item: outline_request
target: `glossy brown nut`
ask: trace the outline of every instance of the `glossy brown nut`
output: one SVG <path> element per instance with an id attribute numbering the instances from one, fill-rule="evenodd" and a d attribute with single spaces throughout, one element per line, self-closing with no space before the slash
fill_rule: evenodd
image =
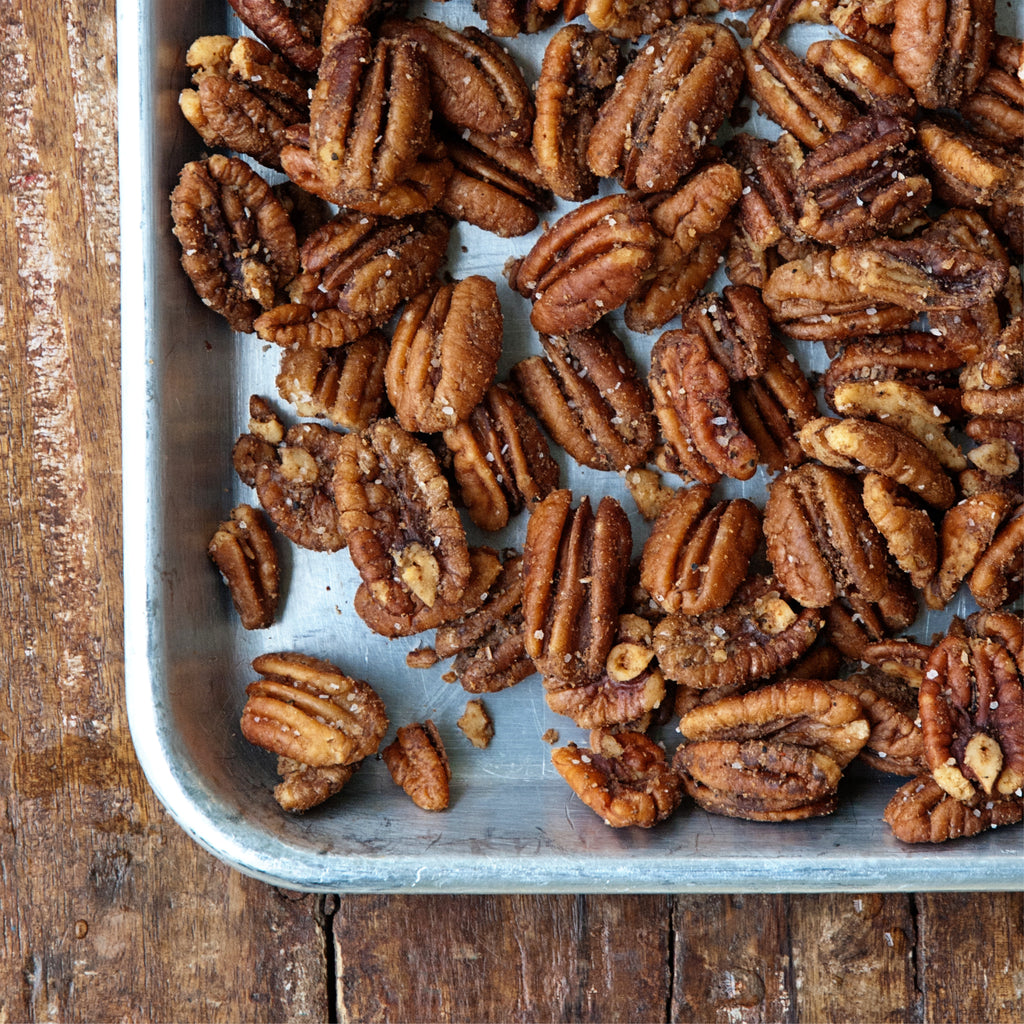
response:
<path id="1" fill-rule="evenodd" d="M 829 38 L 815 41 L 808 46 L 806 56 L 807 62 L 840 87 L 852 93 L 865 110 L 884 110 L 890 113 L 911 117 L 915 112 L 917 104 L 911 90 L 896 73 L 889 58 L 866 43 L 848 38 Z"/>
<path id="2" fill-rule="evenodd" d="M 652 222 L 660 237 L 654 260 L 635 295 L 625 304 L 625 323 L 632 330 L 647 334 L 662 326 L 691 303 L 716 270 L 733 229 L 729 214 L 740 194 L 742 185 L 738 171 L 728 163 L 716 163 L 695 172 L 678 191 L 668 197 L 656 196 L 647 200 Z"/>
<path id="3" fill-rule="evenodd" d="M 773 338 L 768 310 L 762 301 L 757 288 L 731 285 L 724 288 L 720 294 L 712 293 L 703 296 L 691 305 L 684 316 L 683 327 L 698 331 L 704 338 L 713 356 L 726 370 L 731 380 L 736 381 L 760 377 L 780 351 Z"/>
<path id="4" fill-rule="evenodd" d="M 514 37 L 522 33 L 536 33 L 549 26 L 558 15 L 559 5 L 548 0 L 476 0 L 475 8 L 480 18 L 486 23 L 488 31 L 491 35 L 499 37 Z"/>
<path id="5" fill-rule="evenodd" d="M 598 324 L 591 328 L 559 337 L 540 336 L 546 356 L 529 357 L 514 366 L 512 373 L 525 403 L 534 410 L 552 438 L 580 464 L 599 469 L 621 471 L 644 464 L 656 438 L 651 399 L 620 339 L 606 325 Z"/>
<path id="6" fill-rule="evenodd" d="M 485 530 L 499 530 L 507 525 L 511 517 L 527 506 L 541 500 L 559 485 L 560 468 L 551 455 L 547 440 L 533 416 L 511 390 L 499 383 L 488 389 L 483 399 L 465 421 L 445 430 L 443 436 L 445 445 L 451 455 L 452 471 L 457 487 L 458 500 L 465 505 L 474 524 Z"/>
<path id="7" fill-rule="evenodd" d="M 407 304 L 394 330 L 385 372 L 387 391 L 397 419 L 405 430 L 416 432 L 440 432 L 466 419 L 493 382 L 503 341 L 503 317 L 494 282 L 476 274 L 461 281 L 434 286 Z"/>
<path id="8" fill-rule="evenodd" d="M 580 748 L 573 744 L 552 751 L 552 763 L 580 799 L 612 827 L 650 827 L 670 816 L 681 800 L 682 790 L 679 778 L 667 763 L 664 750 L 642 733 L 596 730 L 590 735 L 590 748 Z"/>
<path id="9" fill-rule="evenodd" d="M 395 741 L 381 750 L 381 755 L 395 783 L 403 789 L 418 807 L 430 811 L 444 810 L 449 806 L 451 770 L 448 757 L 439 733 L 433 721 L 428 719 L 424 724 L 415 723 L 398 728 Z"/>
<path id="10" fill-rule="evenodd" d="M 322 766 L 316 767 L 303 764 L 291 758 L 279 756 L 277 762 L 277 771 L 283 781 L 274 787 L 274 798 L 285 811 L 302 812 L 320 804 L 339 792 L 353 776 L 360 764 Z"/>
<path id="11" fill-rule="evenodd" d="M 1022 55 L 1024 44 L 1020 39 L 996 35 L 989 67 L 982 77 L 976 90 L 961 103 L 960 112 L 972 129 L 1005 146 L 1014 147 L 1024 134 L 1024 82 L 1018 73 L 1024 61 Z"/>
<path id="12" fill-rule="evenodd" d="M 562 335 L 590 327 L 605 314 L 625 303 L 639 287 L 643 275 L 653 262 L 658 238 L 647 211 L 640 203 L 623 194 L 615 194 L 583 204 L 561 218 L 541 236 L 526 256 L 510 265 L 508 273 L 510 287 L 534 302 L 529 320 L 540 333 Z"/>
<path id="13" fill-rule="evenodd" d="M 751 558 L 762 540 L 759 510 L 746 499 L 733 499 L 712 504 L 710 486 L 697 484 L 686 490 L 680 490 L 658 517 L 644 546 L 640 564 L 640 584 L 666 612 L 696 615 L 726 607 L 747 574 Z"/>
<path id="14" fill-rule="evenodd" d="M 993 640 L 1003 645 L 1013 657 L 1020 671 L 1024 676 L 1024 617 L 1012 612 L 1004 611 L 993 612 L 981 611 L 970 615 L 966 621 L 968 635 Z"/>
<path id="15" fill-rule="evenodd" d="M 321 54 L 319 43 L 323 14 L 323 5 L 316 0 L 291 0 L 228 0 L 240 20 L 265 44 L 304 71 L 315 72 L 320 62 Z"/>
<path id="16" fill-rule="evenodd" d="M 844 593 L 868 602 L 880 601 L 889 585 L 884 542 L 868 517 L 857 489 L 843 473 L 830 467 L 808 463 L 782 474 L 772 482 L 764 515 L 764 526 L 768 556 L 781 583 L 794 598 L 807 608 L 823 608 Z"/>
<path id="17" fill-rule="evenodd" d="M 583 201 L 596 193 L 598 185 L 597 176 L 590 171 L 586 161 L 586 149 L 598 110 L 613 86 L 621 63 L 621 56 L 617 46 L 603 32 L 589 32 L 576 23 L 565 26 L 553 35 L 546 46 L 536 89 L 536 115 L 533 128 L 532 148 L 547 184 L 556 195 L 574 201 Z"/>
<path id="18" fill-rule="evenodd" d="M 572 506 L 572 493 L 567 490 L 556 490 L 532 509 L 523 550 L 523 609 L 526 650 L 542 674 L 574 686 L 600 675 L 614 642 L 619 613 L 625 599 L 626 577 L 632 551 L 631 528 L 623 510 L 613 498 L 603 497 L 595 514 L 586 495 L 575 510 Z"/>
<path id="19" fill-rule="evenodd" d="M 737 40 L 726 27 L 698 19 L 689 19 L 656 32 L 631 62 L 609 98 L 602 104 L 587 147 L 588 167 L 601 178 L 617 177 L 623 188 L 652 193 L 673 190 L 684 175 L 693 168 L 703 147 L 712 140 L 736 101 L 742 82 L 742 64 Z"/>
<path id="20" fill-rule="evenodd" d="M 278 303 L 281 291 L 300 269 L 295 231 L 285 210 L 267 183 L 241 159 L 217 155 L 184 165 L 170 200 L 175 235 L 182 247 L 181 264 L 204 304 L 224 316 L 234 331 L 251 333 L 256 316 Z"/>
<path id="21" fill-rule="evenodd" d="M 597 28 L 615 38 L 636 41 L 640 36 L 652 34 L 669 24 L 690 14 L 692 5 L 690 0 L 586 0 L 585 11 L 590 22 Z"/>
<path id="22" fill-rule="evenodd" d="M 926 667 L 919 694 L 919 707 L 928 765 L 934 779 L 946 792 L 960 801 L 969 802 L 981 795 L 1003 797 L 1018 795 L 1024 780 L 1024 694 L 1020 673 L 1010 652 L 1001 644 L 991 640 L 948 636 L 935 647 Z"/>
<path id="23" fill-rule="evenodd" d="M 280 572 L 277 552 L 271 536 L 258 512 L 249 505 L 241 504 L 232 510 L 229 519 L 219 525 L 208 545 L 207 551 L 228 586 L 232 602 L 246 630 L 267 628 L 273 623 L 278 605 Z"/>
<path id="24" fill-rule="evenodd" d="M 899 567 L 907 573 L 913 585 L 919 589 L 924 588 L 936 571 L 938 559 L 938 542 L 934 525 L 927 512 L 900 493 L 897 483 L 890 478 L 877 473 L 868 473 L 864 478 L 862 495 L 865 508 L 872 522 L 885 540 L 890 553 Z"/>
<path id="25" fill-rule="evenodd" d="M 968 579 L 968 585 L 971 593 L 982 609 L 994 611 L 1017 599 L 1024 589 L 1024 506 L 1018 505 L 1017 509 L 999 529 L 988 548 L 980 557 Z"/>

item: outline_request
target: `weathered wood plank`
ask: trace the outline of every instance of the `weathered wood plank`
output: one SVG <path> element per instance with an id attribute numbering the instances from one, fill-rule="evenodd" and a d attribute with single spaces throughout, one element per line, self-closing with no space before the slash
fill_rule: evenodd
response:
<path id="1" fill-rule="evenodd" d="M 334 921 L 339 1022 L 430 1021 L 434 1022 L 665 1021 L 669 998 L 670 897 L 653 896 L 606 897 L 562 896 L 349 897 L 343 900 Z"/>

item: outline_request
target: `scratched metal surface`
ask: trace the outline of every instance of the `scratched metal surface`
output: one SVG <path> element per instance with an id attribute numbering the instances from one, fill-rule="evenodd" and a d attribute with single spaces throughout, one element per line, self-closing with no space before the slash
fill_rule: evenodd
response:
<path id="1" fill-rule="evenodd" d="M 567 892 L 910 890 L 1015 888 L 1021 884 L 1022 830 L 1000 830 L 965 843 L 912 848 L 894 841 L 880 814 L 901 780 L 854 768 L 843 783 L 840 811 L 830 817 L 803 823 L 758 825 L 709 815 L 686 803 L 670 821 L 651 830 L 611 830 L 573 796 L 551 767 L 547 728 L 584 744 L 585 734 L 546 708 L 538 677 L 485 699 L 497 732 L 488 750 L 474 750 L 454 726 L 469 695 L 440 678 L 448 666 L 416 671 L 405 667 L 405 654 L 431 636 L 388 642 L 369 632 L 350 606 L 357 579 L 347 553 L 319 554 L 283 546 L 283 611 L 273 628 L 250 635 L 241 629 L 204 550 L 213 529 L 235 503 L 254 499 L 229 468 L 230 445 L 246 427 L 248 395 L 275 396 L 278 349 L 232 332 L 200 305 L 180 269 L 167 198 L 183 163 L 202 154 L 200 141 L 177 109 L 177 94 L 187 83 L 184 50 L 201 33 L 242 31 L 222 0 L 125 0 L 119 4 L 120 158 L 122 214 L 126 693 L 133 740 L 150 783 L 173 817 L 202 845 L 244 872 L 288 888 L 326 891 Z M 287 648 L 323 657 L 373 684 L 387 704 L 392 727 L 432 716 L 446 741 L 453 772 L 451 808 L 437 815 L 421 811 L 393 784 L 382 761 L 368 758 L 342 795 L 303 817 L 287 816 L 273 801 L 274 758 L 248 745 L 237 730 L 253 656 Z M 527 252 L 534 236 L 505 241 L 468 226 L 454 229 L 449 253 L 451 273 L 496 276 L 506 319 L 505 351 L 498 374 L 536 347 L 525 301 L 510 292 L 499 273 L 507 258 Z M 578 494 L 615 495 L 630 515 L 638 551 L 647 530 L 617 475 L 574 468 L 563 456 L 564 483 Z M 505 41 L 534 81 L 548 34 Z M 426 14 L 458 26 L 479 23 L 468 0 L 423 5 Z M 653 337 L 632 336 L 616 321 L 631 354 L 645 372 Z M 765 476 L 721 489 L 763 503 Z M 524 517 L 489 543 L 520 545 L 526 527 Z M 807 344 L 796 353 L 811 368 L 822 368 L 821 353 Z M 924 616 L 912 632 L 924 639 L 945 622 Z M 786 36 L 799 50 L 813 30 Z M 776 128 L 756 117 L 753 130 L 776 135 Z M 1021 33 L 1019 4 L 1015 18 L 1003 30 Z M 668 729 L 663 736 L 670 750 L 679 738 Z"/>

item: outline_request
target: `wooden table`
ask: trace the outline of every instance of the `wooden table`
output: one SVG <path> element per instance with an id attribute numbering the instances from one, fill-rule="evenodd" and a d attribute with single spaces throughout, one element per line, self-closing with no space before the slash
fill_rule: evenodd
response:
<path id="1" fill-rule="evenodd" d="M 115 0 L 6 0 L 0 14 L 0 182 L 2 309 L 0 317 L 0 610 L 0 915 L 0 1021 L 57 1020 L 630 1021 L 1019 1021 L 1024 990 L 1024 908 L 1020 894 L 813 895 L 785 896 L 320 897 L 279 891 L 241 876 L 202 852 L 162 812 L 135 762 L 124 713 L 120 517 L 118 224 Z"/>

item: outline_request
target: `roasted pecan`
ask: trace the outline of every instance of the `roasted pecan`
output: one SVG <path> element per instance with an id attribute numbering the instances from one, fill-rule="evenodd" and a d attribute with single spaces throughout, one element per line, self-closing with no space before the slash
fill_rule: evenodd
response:
<path id="1" fill-rule="evenodd" d="M 623 188 L 649 192 L 673 190 L 681 178 L 693 168 L 703 147 L 712 140 L 736 101 L 742 81 L 742 64 L 737 41 L 726 27 L 699 19 L 689 19 L 658 31 L 631 62 L 609 98 L 602 104 L 588 144 L 588 166 L 598 177 L 618 177 Z"/>
<path id="2" fill-rule="evenodd" d="M 968 588 L 981 608 L 994 611 L 1019 598 L 1024 588 L 1024 505 L 1018 504 L 1017 508 L 999 529 L 985 552 L 981 555 L 968 579 Z"/>
<path id="3" fill-rule="evenodd" d="M 751 244 L 760 249 L 775 245 L 784 237 L 795 238 L 797 213 L 794 195 L 797 175 L 805 157 L 802 147 L 792 134 L 784 133 L 773 142 L 744 133 L 736 134 L 729 144 L 730 157 L 741 172 L 744 186 L 737 208 L 737 219 L 741 230 L 749 237 Z"/>
<path id="4" fill-rule="evenodd" d="M 821 145 L 829 135 L 846 127 L 857 115 L 856 108 L 840 96 L 824 77 L 787 47 L 775 40 L 767 39 L 757 46 L 744 49 L 743 54 L 749 91 L 763 113 L 811 149 Z"/>
<path id="5" fill-rule="evenodd" d="M 731 4 L 722 4 L 727 9 L 741 9 L 748 6 L 755 8 L 748 21 L 747 29 L 753 46 L 758 46 L 766 39 L 778 39 L 788 25 L 807 22 L 824 25 L 829 23 L 828 17 L 837 0 L 778 0 L 768 0 L 759 4 L 755 2 L 746 3 L 745 0 L 731 0 Z"/>
<path id="6" fill-rule="evenodd" d="M 274 622 L 279 596 L 279 563 L 276 549 L 271 536 L 260 514 L 248 504 L 240 504 L 231 511 L 230 518 L 219 525 L 208 545 L 207 551 L 227 584 L 233 604 L 245 630 L 268 628 Z"/>
<path id="7" fill-rule="evenodd" d="M 532 145 L 537 162 L 551 190 L 560 197 L 576 201 L 587 199 L 597 191 L 598 179 L 587 166 L 586 151 L 599 108 L 614 84 L 621 62 L 620 51 L 605 33 L 587 31 L 579 25 L 573 24 L 564 27 L 554 34 L 546 46 L 536 89 L 536 115 L 534 123 Z"/>
<path id="8" fill-rule="evenodd" d="M 502 346 L 503 318 L 496 287 L 490 279 L 476 275 L 456 282 L 436 285 L 407 304 L 395 328 L 385 372 L 387 391 L 399 423 L 408 431 L 439 432 L 466 419 L 493 382 Z"/>
<path id="9" fill-rule="evenodd" d="M 452 472 L 456 483 L 458 500 L 467 507 L 471 520 L 483 530 L 500 530 L 525 506 L 540 500 L 558 486 L 560 473 L 558 463 L 552 458 L 547 441 L 534 418 L 511 390 L 499 383 L 489 388 L 482 400 L 465 421 L 445 430 L 443 436 L 445 446 L 451 454 Z"/>
<path id="10" fill-rule="evenodd" d="M 183 90 L 179 96 L 179 107 L 208 147 L 225 147 L 251 156 L 266 166 L 280 169 L 280 151 L 287 142 L 285 131 L 287 126 L 308 120 L 308 84 L 291 65 L 251 38 L 235 39 L 229 36 L 204 36 L 195 41 L 186 53 L 186 63 L 193 69 L 192 81 L 195 88 Z"/>
<path id="11" fill-rule="evenodd" d="M 764 524 L 768 556 L 781 583 L 794 598 L 807 608 L 824 608 L 842 593 L 869 602 L 879 601 L 889 586 L 884 543 L 867 516 L 857 488 L 843 473 L 830 467 L 807 463 L 782 474 L 772 482 L 765 509 Z"/>
<path id="12" fill-rule="evenodd" d="M 449 806 L 451 769 L 441 737 L 433 721 L 428 718 L 423 724 L 415 723 L 401 727 L 397 731 L 395 740 L 380 752 L 393 779 L 409 796 L 418 807 L 430 811 L 441 811 Z"/>
<path id="13" fill-rule="evenodd" d="M 703 296 L 692 304 L 684 316 L 684 327 L 698 331 L 704 338 L 712 354 L 734 381 L 760 377 L 778 353 L 772 334 L 768 311 L 761 300 L 759 290 L 749 286 L 726 286 L 720 294 L 712 293 Z"/>
<path id="14" fill-rule="evenodd" d="M 745 683 L 770 676 L 792 662 L 808 650 L 823 624 L 816 610 L 794 608 L 792 600 L 773 577 L 754 576 L 746 580 L 726 609 L 700 616 L 668 615 L 655 627 L 654 642 L 655 652 L 665 677 L 691 689 L 703 690 Z"/>
<path id="15" fill-rule="evenodd" d="M 658 517 L 644 546 L 640 566 L 640 584 L 666 611 L 695 615 L 726 607 L 747 574 L 751 558 L 761 542 L 760 513 L 749 500 L 739 498 L 712 504 L 710 486 L 697 484 L 686 490 L 680 490 Z"/>
<path id="16" fill-rule="evenodd" d="M 898 566 L 908 574 L 913 585 L 919 589 L 924 588 L 935 572 L 938 560 L 938 543 L 935 528 L 927 512 L 901 494 L 895 481 L 878 473 L 868 473 L 864 479 L 862 496 L 865 508 L 872 522 L 885 540 L 889 551 Z"/>
<path id="17" fill-rule="evenodd" d="M 557 489 L 532 509 L 523 550 L 523 609 L 526 650 L 542 673 L 567 684 L 578 684 L 601 675 L 614 641 L 619 612 L 625 598 L 626 576 L 631 556 L 632 540 L 629 522 L 618 503 L 611 497 L 602 498 L 595 515 L 587 495 L 573 511 L 571 491 Z"/>
<path id="18" fill-rule="evenodd" d="M 206 160 L 189 162 L 181 170 L 178 183 L 170 196 L 174 233 L 182 247 L 181 263 L 203 303 L 225 317 L 233 330 L 245 333 L 252 332 L 254 318 L 277 303 L 281 289 L 298 273 L 299 263 L 295 232 L 285 210 L 267 183 L 241 159 L 216 155 Z"/>
<path id="19" fill-rule="evenodd" d="M 929 769 L 936 782 L 954 798 L 968 803 L 982 791 L 988 796 L 1006 797 L 1019 792 L 1024 782 L 1024 690 L 1014 658 L 1001 643 L 985 639 L 948 636 L 935 647 L 928 662 L 919 692 L 919 708 Z"/>
<path id="20" fill-rule="evenodd" d="M 916 98 L 922 107 L 934 109 L 947 107 L 955 108 L 976 89 L 988 65 L 994 34 L 994 0 L 894 0 L 894 23 L 891 37 L 894 67 L 904 82 L 914 90 Z"/>
<path id="21" fill-rule="evenodd" d="M 321 45 L 325 51 L 329 49 L 338 35 L 356 26 L 363 26 L 373 29 L 379 22 L 397 9 L 405 6 L 402 0 L 325 0 L 324 14 L 321 37 Z"/>
<path id="22" fill-rule="evenodd" d="M 889 58 L 866 43 L 850 39 L 829 38 L 812 42 L 806 52 L 806 61 L 842 89 L 849 92 L 865 109 L 911 117 L 916 112 L 916 102 L 910 89 L 896 73 Z"/>
<path id="23" fill-rule="evenodd" d="M 979 611 L 968 617 L 965 624 L 969 635 L 999 642 L 1007 649 L 1014 658 L 1019 671 L 1024 675 L 1024 619 L 1021 615 L 1010 612 L 995 612 Z"/>
<path id="24" fill-rule="evenodd" d="M 586 0 L 585 11 L 590 22 L 597 28 L 618 39 L 636 40 L 643 35 L 649 35 L 671 23 L 692 13 L 690 0 Z"/>
<path id="25" fill-rule="evenodd" d="M 499 37 L 514 37 L 521 33 L 536 33 L 550 25 L 557 17 L 559 5 L 548 0 L 473 0 L 473 8 L 484 21 L 490 34 Z"/>
<path id="26" fill-rule="evenodd" d="M 660 327 L 690 304 L 717 268 L 732 231 L 729 212 L 741 193 L 740 173 L 728 163 L 715 163 L 696 171 L 678 191 L 668 197 L 654 196 L 647 200 L 652 222 L 660 237 L 653 264 L 645 274 L 638 290 L 626 304 L 624 321 L 631 330 L 647 333 Z"/>
<path id="27" fill-rule="evenodd" d="M 830 21 L 846 35 L 891 58 L 891 27 L 895 17 L 894 0 L 840 0 L 839 4 L 830 13 Z"/>
<path id="28" fill-rule="evenodd" d="M 598 728 L 590 734 L 590 748 L 580 748 L 573 744 L 552 751 L 552 761 L 556 769 L 582 801 L 612 827 L 650 827 L 670 816 L 681 800 L 682 790 L 679 778 L 667 763 L 664 750 L 645 735 L 635 732 L 614 732 Z"/>
<path id="29" fill-rule="evenodd" d="M 308 72 L 316 72 L 321 60 L 320 41 L 324 10 L 323 0 L 228 0 L 239 18 L 263 42 L 273 50 L 281 54 L 297 67 Z"/>
<path id="30" fill-rule="evenodd" d="M 931 647 L 904 637 L 887 639 L 867 644 L 859 653 L 861 659 L 866 665 L 875 667 L 888 676 L 903 680 L 915 691 L 919 688 L 925 665 L 931 653 Z"/>
<path id="31" fill-rule="evenodd" d="M 353 766 L 376 751 L 389 725 L 384 705 L 369 683 L 349 677 L 329 662 L 296 652 L 282 652 L 258 656 L 251 664 L 261 678 L 245 688 L 248 697 L 241 720 L 241 732 L 248 741 L 284 758 L 286 781 L 275 794 L 287 809 L 303 810 L 312 805 L 311 800 L 324 799 L 346 782 L 347 774 L 330 771 L 341 766 Z M 305 768 L 324 769 L 325 773 L 306 773 Z"/>
<path id="32" fill-rule="evenodd" d="M 260 396 L 252 395 L 249 400 L 248 432 L 238 438 L 232 450 L 232 464 L 240 480 L 248 487 L 255 487 L 257 469 L 260 464 L 274 459 L 276 446 L 285 439 L 285 427 L 270 404 Z"/>
<path id="33" fill-rule="evenodd" d="M 960 838 L 968 838 L 987 830 L 1018 823 L 1024 813 L 1024 801 L 1017 798 L 996 800 L 977 799 L 971 803 L 965 803 L 953 798 L 928 775 L 921 775 L 900 787 L 886 806 L 883 816 L 896 838 L 907 843 L 937 843 Z"/>
<path id="34" fill-rule="evenodd" d="M 537 414 L 549 433 L 578 463 L 598 469 L 624 471 L 644 464 L 656 437 L 650 397 L 620 339 L 607 326 L 600 324 L 562 337 L 540 336 L 546 356 L 532 356 L 513 366 L 513 374 L 524 400 Z"/>
<path id="35" fill-rule="evenodd" d="M 380 331 L 371 332 L 340 348 L 323 348 L 312 345 L 297 344 L 284 349 L 276 382 L 279 394 L 294 406 L 301 417 L 324 417 L 336 424 L 351 430 L 361 430 L 379 415 L 385 397 L 384 368 L 390 344 Z"/>
<path id="36" fill-rule="evenodd" d="M 474 747 L 482 750 L 488 746 L 494 735 L 493 721 L 482 702 L 478 699 L 472 699 L 467 702 L 464 713 L 457 721 L 457 725 Z"/>
<path id="37" fill-rule="evenodd" d="M 645 206 L 623 194 L 615 194 L 583 204 L 561 218 L 541 236 L 526 256 L 509 264 L 508 273 L 509 286 L 534 302 L 529 320 L 540 333 L 559 335 L 585 329 L 630 298 L 640 285 L 642 276 L 653 263 L 658 237 Z"/>
<path id="38" fill-rule="evenodd" d="M 277 773 L 282 776 L 282 782 L 274 787 L 274 798 L 285 811 L 302 812 L 320 804 L 340 791 L 356 772 L 358 764 L 313 767 L 280 755 L 277 761 Z"/>
<path id="39" fill-rule="evenodd" d="M 450 497 L 448 485 L 432 452 L 391 419 L 377 420 L 363 432 L 346 436 L 340 446 L 334 478 L 334 495 L 340 524 L 347 531 L 351 557 L 374 601 L 398 621 L 401 616 L 413 616 L 422 609 L 457 604 L 471 578 L 472 568 L 464 528 Z"/>
<path id="40" fill-rule="evenodd" d="M 963 409 L 970 417 L 964 431 L 975 441 L 985 442 L 1001 439 L 1010 443 L 1019 457 L 1024 451 L 1024 317 L 1016 316 L 998 338 L 998 342 L 987 349 L 979 360 L 966 366 L 960 376 Z"/>
<path id="41" fill-rule="evenodd" d="M 960 112 L 973 129 L 1007 147 L 1016 146 L 1024 135 L 1024 82 L 1019 75 L 1024 62 L 1024 43 L 1019 39 L 996 35 L 990 65 L 980 80 L 977 89 L 960 104 Z"/>
<path id="42" fill-rule="evenodd" d="M 742 480 L 749 479 L 755 472 L 758 456 L 754 443 L 740 428 L 731 402 L 728 372 L 711 356 L 703 336 L 691 330 L 676 330 L 664 333 L 652 349 L 649 382 L 654 401 L 654 408 L 664 435 L 681 470 L 704 483 L 714 483 L 721 474 Z"/>

